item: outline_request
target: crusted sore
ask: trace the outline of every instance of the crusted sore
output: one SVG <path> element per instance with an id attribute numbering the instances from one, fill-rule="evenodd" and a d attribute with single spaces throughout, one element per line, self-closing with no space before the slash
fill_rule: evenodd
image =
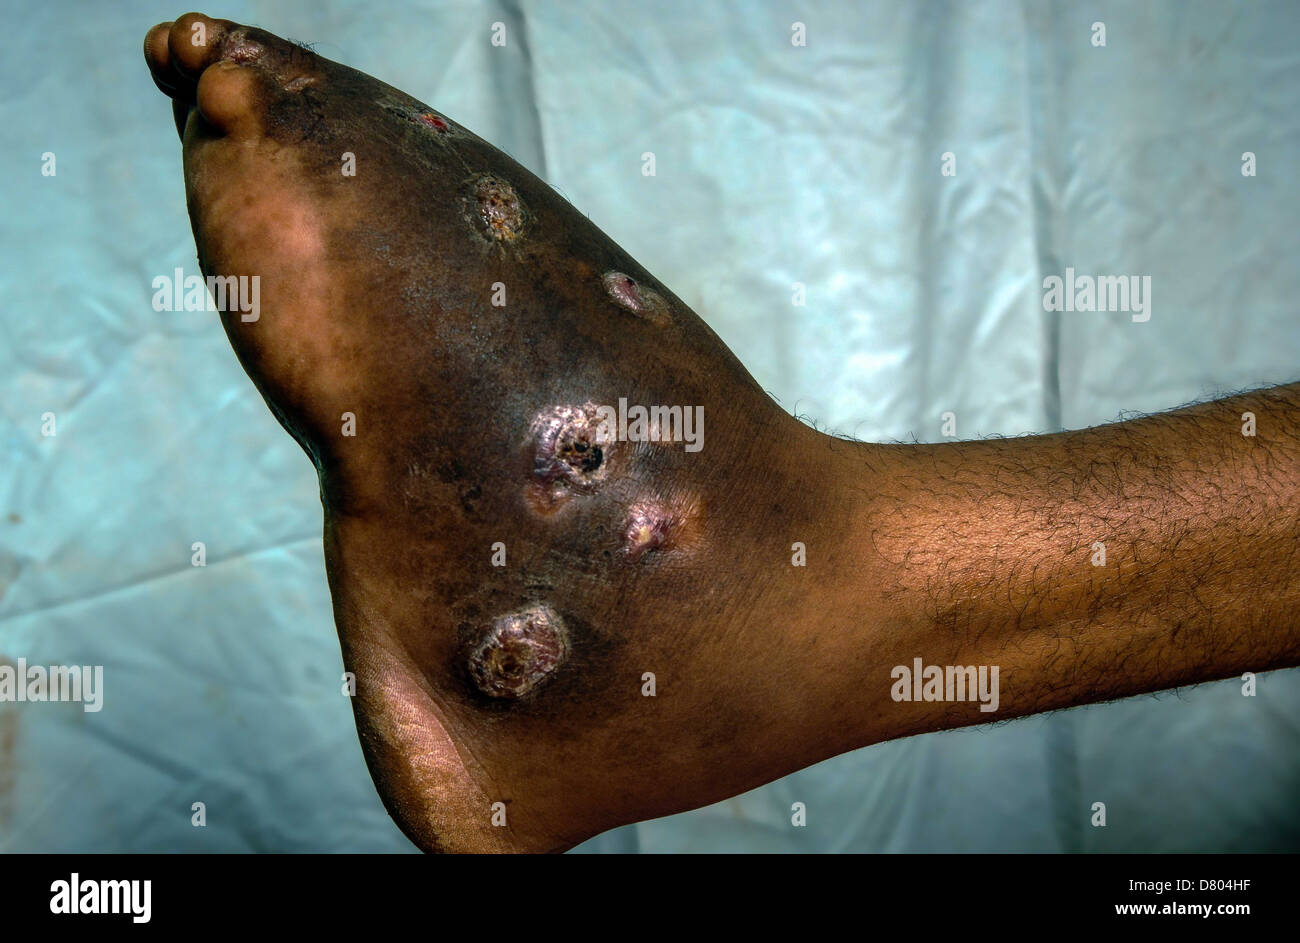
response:
<path id="1" fill-rule="evenodd" d="M 454 135 L 458 127 L 443 114 L 421 103 L 403 96 L 385 94 L 375 99 L 375 103 L 383 110 L 411 124 L 427 133 L 432 132 L 432 137 L 436 138 L 446 135 Z"/>
<path id="2" fill-rule="evenodd" d="M 236 28 L 221 38 L 221 50 L 222 58 L 242 64 L 254 62 L 263 57 L 265 50 L 261 44 L 249 37 L 243 28 Z"/>
<path id="3" fill-rule="evenodd" d="M 530 492 L 540 510 L 553 510 L 575 493 L 591 493 L 597 490 L 609 472 L 614 433 L 600 417 L 596 405 L 589 402 L 579 406 L 558 406 L 544 412 L 535 419 L 530 430 L 530 446 L 532 454 L 532 479 Z"/>
<path id="4" fill-rule="evenodd" d="M 608 295 L 617 305 L 633 314 L 659 326 L 667 325 L 670 320 L 667 302 L 656 292 L 622 272 L 610 271 L 602 276 L 603 284 Z"/>
<path id="5" fill-rule="evenodd" d="M 499 618 L 493 623 L 469 655 L 468 668 L 475 685 L 484 694 L 493 698 L 516 699 L 524 697 L 551 676 L 567 659 L 569 648 L 567 629 L 560 617 L 550 607 L 543 604 L 535 604 Z"/>
<path id="6" fill-rule="evenodd" d="M 471 184 L 469 198 L 469 215 L 476 221 L 484 235 L 489 239 L 499 243 L 509 243 L 521 237 L 527 223 L 527 212 L 515 189 L 505 180 L 490 174 L 485 174 L 474 179 Z"/>

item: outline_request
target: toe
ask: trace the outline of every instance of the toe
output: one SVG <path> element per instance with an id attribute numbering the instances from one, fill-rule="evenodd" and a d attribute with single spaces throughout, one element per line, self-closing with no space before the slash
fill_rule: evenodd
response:
<path id="1" fill-rule="evenodd" d="M 147 63 L 155 75 L 163 74 L 171 69 L 168 42 L 169 34 L 173 24 L 169 21 L 155 25 L 147 32 L 144 41 L 144 55 Z"/>
<path id="2" fill-rule="evenodd" d="M 144 56 L 154 82 L 161 91 L 173 98 L 182 96 L 185 90 L 178 81 L 179 77 L 173 69 L 169 46 L 169 36 L 173 22 L 165 22 L 156 25 L 147 32 L 144 42 Z"/>
<path id="3" fill-rule="evenodd" d="M 170 60 L 175 72 L 196 81 L 202 71 L 217 58 L 225 31 L 230 24 L 226 21 L 213 19 L 198 13 L 187 13 L 178 18 L 172 25 L 168 33 L 168 47 Z"/>
<path id="4" fill-rule="evenodd" d="M 260 73 L 230 60 L 222 60 L 209 67 L 203 72 L 198 84 L 197 101 L 200 113 L 209 124 L 233 137 L 248 137 L 256 133 L 259 127 L 255 105 L 261 93 L 264 80 Z"/>

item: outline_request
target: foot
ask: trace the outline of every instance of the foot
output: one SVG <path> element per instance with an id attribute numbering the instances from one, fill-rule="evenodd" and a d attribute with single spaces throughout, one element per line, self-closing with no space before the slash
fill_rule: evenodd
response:
<path id="1" fill-rule="evenodd" d="M 410 838 L 426 851 L 561 850 L 614 826 L 720 800 L 857 745 L 862 736 L 832 729 L 852 692 L 829 677 L 870 657 L 843 642 L 841 615 L 826 605 L 842 588 L 791 563 L 799 541 L 830 571 L 867 582 L 861 566 L 834 567 L 863 487 L 835 491 L 851 447 L 814 432 L 779 409 L 701 319 L 544 182 L 450 118 L 388 85 L 257 29 L 189 13 L 148 31 L 144 52 L 156 83 L 171 98 L 182 139 L 187 197 L 200 264 L 206 276 L 259 276 L 258 316 L 231 305 L 220 317 L 239 360 L 275 414 L 313 460 L 320 477 L 328 574 L 345 665 L 356 677 L 355 717 L 369 768 L 391 814 Z M 633 441 L 601 423 L 622 400 L 630 406 L 677 406 L 706 420 L 690 442 Z"/>

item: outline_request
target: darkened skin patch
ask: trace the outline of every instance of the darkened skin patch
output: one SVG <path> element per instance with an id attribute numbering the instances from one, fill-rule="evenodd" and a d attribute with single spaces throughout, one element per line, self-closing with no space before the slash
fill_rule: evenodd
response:
<path id="1" fill-rule="evenodd" d="M 459 495 L 462 506 L 466 513 L 470 514 L 474 513 L 477 501 L 481 498 L 482 492 L 481 487 L 476 484 L 462 490 Z"/>

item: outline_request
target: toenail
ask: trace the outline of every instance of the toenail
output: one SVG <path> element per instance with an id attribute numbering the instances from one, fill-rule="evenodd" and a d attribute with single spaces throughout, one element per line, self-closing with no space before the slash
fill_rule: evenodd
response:
<path id="1" fill-rule="evenodd" d="M 622 272 L 612 271 L 603 275 L 603 282 L 606 290 L 613 301 L 625 309 L 658 325 L 664 325 L 670 321 L 667 304 L 659 294 Z"/>
<path id="2" fill-rule="evenodd" d="M 315 78 L 308 76 L 300 76 L 292 80 L 285 84 L 284 90 L 290 92 L 297 92 L 315 83 Z"/>
<path id="3" fill-rule="evenodd" d="M 567 629 L 558 615 L 546 605 L 536 604 L 497 619 L 469 655 L 469 671 L 474 682 L 481 692 L 491 697 L 515 699 L 523 697 L 554 673 L 564 662 L 568 654 Z"/>
<path id="4" fill-rule="evenodd" d="M 483 222 L 488 236 L 498 241 L 507 242 L 519 237 L 525 222 L 525 213 L 519 198 L 513 187 L 504 181 L 491 175 L 483 175 L 474 182 L 474 198 L 477 217 Z"/>

